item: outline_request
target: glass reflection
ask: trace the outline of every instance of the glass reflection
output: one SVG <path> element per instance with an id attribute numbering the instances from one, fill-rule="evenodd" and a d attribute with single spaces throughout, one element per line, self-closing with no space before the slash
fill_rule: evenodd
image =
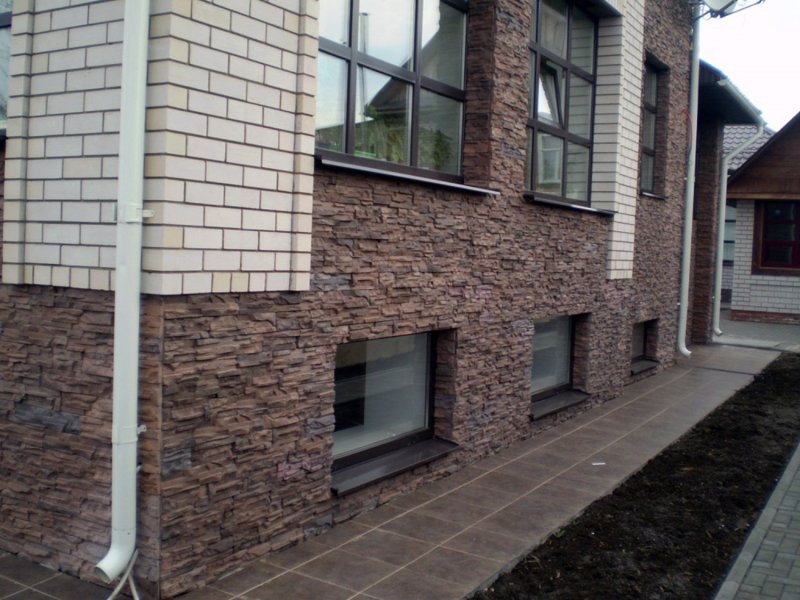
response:
<path id="1" fill-rule="evenodd" d="M 466 15 L 439 0 L 425 0 L 423 7 L 422 40 L 422 75 L 459 88 L 463 88 L 463 75 Z"/>
<path id="2" fill-rule="evenodd" d="M 411 100 L 412 86 L 401 81 L 365 68 L 358 69 L 355 129 L 355 155 L 402 164 L 409 164 L 410 125 L 411 121 Z"/>
<path id="3" fill-rule="evenodd" d="M 340 151 L 345 151 L 347 70 L 347 62 L 323 53 L 319 53 L 319 71 L 317 81 L 317 110 L 315 119 L 316 137 L 316 143 L 319 148 Z"/>
<path id="4" fill-rule="evenodd" d="M 415 29 L 413 0 L 395 0 L 391 2 L 384 0 L 361 0 L 358 18 L 358 50 L 364 53 L 392 64 L 413 70 L 414 33 Z"/>
<path id="5" fill-rule="evenodd" d="M 462 122 L 462 103 L 431 92 L 422 90 L 420 101 L 419 136 L 419 149 L 418 162 L 420 167 L 451 173 L 459 173 L 461 149 L 460 145 Z"/>

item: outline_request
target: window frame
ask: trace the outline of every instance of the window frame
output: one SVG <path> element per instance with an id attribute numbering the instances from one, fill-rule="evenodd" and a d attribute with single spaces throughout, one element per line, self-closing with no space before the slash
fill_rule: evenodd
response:
<path id="1" fill-rule="evenodd" d="M 642 129 L 640 137 L 640 148 L 639 181 L 640 192 L 647 194 L 656 194 L 658 187 L 656 183 L 656 172 L 659 125 L 659 88 L 662 75 L 660 70 L 653 63 L 648 61 L 645 65 L 642 93 Z M 648 114 L 652 115 L 653 129 L 653 143 L 652 148 L 645 143 L 646 135 L 645 126 Z M 644 156 L 650 157 L 652 171 L 650 175 L 651 180 L 649 187 L 644 184 Z M 652 75 L 653 87 L 654 103 L 648 102 L 648 80 Z"/>
<path id="2" fill-rule="evenodd" d="M 378 442 L 359 450 L 355 450 L 333 458 L 332 468 L 333 472 L 353 466 L 394 451 L 435 437 L 435 393 L 437 358 L 437 331 L 432 331 L 413 333 L 407 335 L 426 335 L 427 363 L 426 369 L 427 377 L 427 396 L 426 419 L 427 423 L 425 427 L 416 429 L 383 442 Z M 367 340 L 352 340 L 367 342 L 403 336 L 391 336 L 387 338 L 378 338 Z M 334 387 L 336 383 L 336 376 L 334 372 Z M 345 342 L 340 345 L 345 345 L 351 342 Z M 367 402 L 366 396 L 363 402 Z"/>
<path id="3" fill-rule="evenodd" d="M 464 37 L 463 58 L 464 80 L 460 89 L 422 74 L 422 7 L 425 0 L 414 0 L 415 14 L 413 52 L 413 70 L 402 68 L 358 50 L 360 0 L 349 0 L 350 15 L 348 24 L 349 44 L 344 45 L 320 36 L 319 41 L 319 52 L 346 62 L 346 72 L 344 149 L 339 151 L 317 146 L 315 140 L 315 155 L 319 158 L 342 165 L 362 166 L 384 171 L 459 184 L 463 182 L 464 135 L 466 124 L 466 65 L 468 18 L 468 0 L 436 0 L 464 14 Z M 356 113 L 358 72 L 361 67 L 403 82 L 411 86 L 409 146 L 408 164 L 356 155 Z M 419 166 L 420 116 L 421 98 L 423 91 L 431 92 L 460 103 L 462 107 L 458 145 L 458 173 L 452 173 Z"/>
<path id="4" fill-rule="evenodd" d="M 10 74 L 11 44 L 12 43 L 10 30 L 12 22 L 13 10 L 7 10 L 3 11 L 0 11 L 0 29 L 9 29 L 9 49 L 8 64 L 6 64 L 7 77 L 8 81 L 6 83 L 6 96 L 5 100 L 6 104 L 6 115 L 5 119 L 0 117 L 0 140 L 5 139 L 6 138 L 8 115 L 8 105 L 10 98 Z"/>
<path id="5" fill-rule="evenodd" d="M 800 277 L 800 200 L 766 200 L 755 202 L 754 236 L 752 274 Z M 779 244 L 784 246 L 789 245 L 792 249 L 792 265 L 765 264 L 764 257 L 767 243 L 777 243 L 766 240 L 765 228 L 769 223 L 764 214 L 769 203 L 793 204 L 795 208 L 795 218 L 784 222 L 790 222 L 795 224 L 795 235 L 793 241 Z"/>
<path id="6" fill-rule="evenodd" d="M 530 71 L 527 130 L 528 136 L 526 184 L 526 196 L 578 206 L 591 206 L 591 185 L 594 149 L 593 141 L 595 122 L 597 83 L 597 62 L 599 31 L 599 18 L 575 0 L 567 0 L 566 59 L 549 50 L 541 40 L 542 0 L 528 0 L 533 10 L 532 29 L 528 41 Z M 540 160 L 537 150 L 537 138 L 540 133 L 550 135 L 561 140 L 561 194 L 556 194 L 545 191 L 537 191 L 537 176 Z M 563 122 L 560 126 L 538 118 L 539 104 L 539 81 L 542 68 L 549 68 L 545 61 L 563 70 L 563 90 L 556 94 Z M 572 61 L 573 14 L 577 8 L 593 23 L 592 72 L 587 71 Z M 570 131 L 570 108 L 571 82 L 574 75 L 591 85 L 589 113 L 589 129 L 587 138 Z M 568 197 L 568 175 L 569 143 L 588 149 L 588 168 L 586 174 L 586 200 Z"/>
<path id="7" fill-rule="evenodd" d="M 531 391 L 531 401 L 536 401 L 545 399 L 565 391 L 573 389 L 574 385 L 575 339 L 576 324 L 575 321 L 576 317 L 572 315 L 555 315 L 545 319 L 536 320 L 534 323 L 534 333 L 532 338 L 534 353 L 535 349 L 536 327 L 541 324 L 548 323 L 557 319 L 568 319 L 568 351 L 569 361 L 568 370 L 569 374 L 568 381 L 535 392 Z M 533 384 L 533 375 L 530 380 Z M 531 358 L 533 365 L 533 352 Z"/>

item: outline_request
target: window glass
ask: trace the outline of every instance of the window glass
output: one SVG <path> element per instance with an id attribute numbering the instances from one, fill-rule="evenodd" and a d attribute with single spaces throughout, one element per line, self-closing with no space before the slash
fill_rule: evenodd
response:
<path id="1" fill-rule="evenodd" d="M 541 4 L 540 44 L 545 48 L 561 57 L 566 58 L 567 54 L 567 41 L 568 7 L 565 0 L 543 0 Z"/>
<path id="2" fill-rule="evenodd" d="M 765 214 L 765 218 L 771 221 L 778 221 L 793 220 L 795 217 L 795 204 L 790 202 L 768 202 L 766 205 Z"/>
<path id="3" fill-rule="evenodd" d="M 536 141 L 536 154 L 537 158 L 536 171 L 536 191 L 560 195 L 562 190 L 563 139 L 544 133 L 538 133 Z"/>
<path id="4" fill-rule="evenodd" d="M 349 0 L 321 0 L 319 7 L 319 31 L 320 37 L 326 38 L 334 42 L 344 45 L 349 44 L 349 26 L 350 22 L 349 7 Z"/>
<path id="5" fill-rule="evenodd" d="M 578 76 L 573 75 L 570 77 L 569 104 L 569 132 L 581 136 L 589 139 L 591 130 L 591 119 L 592 87 L 591 83 Z"/>
<path id="6" fill-rule="evenodd" d="M 796 237 L 796 226 L 792 223 L 769 223 L 765 225 L 764 232 L 764 236 L 767 241 L 793 241 Z"/>
<path id="7" fill-rule="evenodd" d="M 593 73 L 595 40 L 595 28 L 594 23 L 588 15 L 582 10 L 577 8 L 573 8 L 572 25 L 570 39 L 570 58 L 571 62 L 588 72 Z"/>
<path id="8" fill-rule="evenodd" d="M 358 47 L 359 51 L 397 66 L 413 70 L 413 56 L 415 23 L 414 18 L 414 0 L 395 0 L 391 2 L 384 0 L 361 0 L 359 5 L 358 26 Z"/>
<path id="9" fill-rule="evenodd" d="M 723 248 L 723 261 L 734 261 L 735 251 L 735 243 L 726 241 Z"/>
<path id="10" fill-rule="evenodd" d="M 645 323 L 636 323 L 633 327 L 631 358 L 636 359 L 645 357 L 646 353 L 646 328 Z"/>
<path id="11" fill-rule="evenodd" d="M 640 162 L 640 167 L 641 171 L 640 176 L 640 185 L 642 190 L 649 191 L 654 188 L 654 157 L 649 154 L 642 154 Z"/>
<path id="12" fill-rule="evenodd" d="M 343 151 L 345 142 L 345 124 L 347 88 L 347 62 L 321 52 L 319 56 L 319 70 L 317 80 L 317 88 L 316 141 L 318 147 L 338 151 Z"/>
<path id="13" fill-rule="evenodd" d="M 563 122 L 563 86 L 564 72 L 560 67 L 546 60 L 542 60 L 539 71 L 538 96 L 538 111 L 537 115 L 539 119 L 556 125 L 561 126 Z"/>
<path id="14" fill-rule="evenodd" d="M 461 155 L 460 141 L 463 120 L 461 103 L 435 93 L 422 90 L 421 97 L 419 128 L 419 153 L 418 162 L 420 167 L 457 174 L 460 168 L 459 160 Z"/>
<path id="15" fill-rule="evenodd" d="M 569 199 L 584 202 L 588 200 L 589 168 L 589 148 L 572 143 L 568 143 L 567 160 L 566 195 Z"/>
<path id="16" fill-rule="evenodd" d="M 646 71 L 644 85 L 644 102 L 653 106 L 657 104 L 657 72 L 651 68 L 647 68 Z"/>
<path id="17" fill-rule="evenodd" d="M 653 149 L 655 146 L 656 116 L 654 112 L 648 111 L 644 111 L 643 130 L 643 145 L 649 149 Z"/>
<path id="18" fill-rule="evenodd" d="M 559 317 L 550 320 L 536 323 L 533 338 L 533 359 L 531 379 L 531 393 L 535 394 L 570 383 L 571 359 L 571 321 L 569 317 Z"/>
<path id="19" fill-rule="evenodd" d="M 10 19 L 10 12 L 12 9 L 13 0 L 0 0 L 0 12 L 3 24 L 0 28 L 0 129 L 5 129 L 7 122 L 7 111 L 9 95 L 9 75 L 11 34 Z"/>
<path id="20" fill-rule="evenodd" d="M 762 266 L 779 268 L 800 269 L 800 202 L 768 202 L 757 205 L 758 210 L 763 211 L 763 221 L 759 234 L 761 238 L 761 260 Z"/>
<path id="21" fill-rule="evenodd" d="M 463 88 L 464 58 L 466 15 L 439 0 L 425 0 L 423 4 L 422 43 L 422 75 L 459 88 Z"/>
<path id="22" fill-rule="evenodd" d="M 409 164 L 411 115 L 411 100 L 412 86 L 402 81 L 359 66 L 357 81 L 355 139 L 355 154 L 359 156 L 403 164 Z"/>
<path id="23" fill-rule="evenodd" d="M 786 265 L 788 266 L 792 264 L 792 246 L 767 246 L 765 249 L 765 262 L 775 265 Z"/>
<path id="24" fill-rule="evenodd" d="M 333 454 L 335 458 L 377 446 L 429 426 L 430 354 L 429 333 L 344 344 L 338 347 L 336 357 L 334 412 L 335 420 Z"/>

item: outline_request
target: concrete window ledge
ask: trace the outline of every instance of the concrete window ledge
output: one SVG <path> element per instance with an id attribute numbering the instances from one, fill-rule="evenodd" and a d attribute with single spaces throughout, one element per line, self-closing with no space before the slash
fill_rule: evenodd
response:
<path id="1" fill-rule="evenodd" d="M 541 399 L 532 401 L 531 406 L 531 417 L 534 421 L 574 405 L 581 403 L 589 398 L 589 394 L 576 390 L 569 390 Z"/>
<path id="2" fill-rule="evenodd" d="M 459 448 L 457 444 L 442 439 L 432 438 L 381 455 L 357 464 L 340 469 L 333 473 L 332 490 L 339 497 L 359 490 L 370 485 L 404 472 L 426 464 L 445 456 Z"/>
<path id="3" fill-rule="evenodd" d="M 659 366 L 659 362 L 647 359 L 638 359 L 631 362 L 631 375 L 636 375 L 654 369 Z"/>

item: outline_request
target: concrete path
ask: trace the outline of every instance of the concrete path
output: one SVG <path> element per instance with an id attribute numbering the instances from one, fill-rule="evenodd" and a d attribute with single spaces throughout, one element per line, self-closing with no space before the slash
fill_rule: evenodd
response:
<path id="1" fill-rule="evenodd" d="M 730 320 L 730 309 L 722 309 L 720 317 L 720 325 L 723 335 L 714 337 L 714 343 L 759 348 L 766 348 L 787 351 L 800 352 L 800 325 L 785 325 L 738 321 Z"/>
<path id="2" fill-rule="evenodd" d="M 318 537 L 239 569 L 204 589 L 184 596 L 184 600 L 287 600 L 458 600 L 489 584 L 500 573 L 513 567 L 527 552 L 570 521 L 596 499 L 607 494 L 743 386 L 779 354 L 775 351 L 725 346 L 695 347 L 692 359 L 681 359 L 673 368 L 627 387 L 621 396 L 548 431 L 345 523 Z M 0 599 L 100 600 L 107 591 L 10 556 L 0 556 Z"/>

